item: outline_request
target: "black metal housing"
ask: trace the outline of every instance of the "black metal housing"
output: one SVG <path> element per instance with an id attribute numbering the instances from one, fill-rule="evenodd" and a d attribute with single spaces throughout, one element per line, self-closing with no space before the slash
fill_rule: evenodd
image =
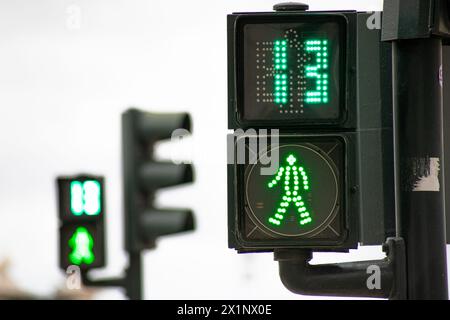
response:
<path id="1" fill-rule="evenodd" d="M 254 13 L 236 14 L 228 16 L 229 92 L 229 129 L 240 128 L 244 130 L 264 128 L 278 128 L 282 134 L 319 138 L 334 134 L 342 137 L 346 142 L 346 169 L 345 204 L 346 208 L 345 219 L 348 230 L 348 239 L 339 244 L 327 245 L 310 240 L 297 242 L 297 247 L 306 247 L 322 250 L 340 251 L 356 247 L 358 242 L 367 245 L 382 245 L 387 237 L 395 236 L 395 215 L 393 150 L 392 125 L 392 85 L 391 48 L 388 44 L 380 42 L 381 30 L 367 28 L 367 22 L 373 13 L 342 12 L 296 12 L 278 13 Z M 248 21 L 265 19 L 272 21 L 269 17 L 276 16 L 280 19 L 298 16 L 303 17 L 308 15 L 321 18 L 335 15 L 344 16 L 348 24 L 346 28 L 347 36 L 346 100 L 347 112 L 346 120 L 339 125 L 335 123 L 325 124 L 318 122 L 302 123 L 295 126 L 273 123 L 261 122 L 243 123 L 239 121 L 238 100 L 238 72 L 239 67 L 236 43 L 238 39 L 239 27 L 239 20 Z M 228 164 L 228 200 L 229 248 L 236 248 L 239 252 L 270 251 L 279 244 L 275 241 L 263 248 L 255 249 L 255 244 L 243 242 L 239 236 L 238 222 L 243 211 L 240 198 L 239 186 L 242 182 L 238 176 L 238 172 L 233 164 Z"/>
<path id="2" fill-rule="evenodd" d="M 123 166 L 124 184 L 126 247 L 128 251 L 137 251 L 147 248 L 154 248 L 156 237 L 149 237 L 147 233 L 158 234 L 159 224 L 147 225 L 142 225 L 142 222 L 163 221 L 142 217 L 159 211 L 153 205 L 154 194 L 158 189 L 192 182 L 194 178 L 193 169 L 190 164 L 182 164 L 178 165 L 170 162 L 158 162 L 153 159 L 153 147 L 157 141 L 170 138 L 174 130 L 178 129 L 191 130 L 191 123 L 189 115 L 185 113 L 175 114 L 154 114 L 134 109 L 130 109 L 123 114 L 122 123 Z M 190 210 L 182 210 L 184 219 L 178 220 L 173 220 L 169 217 L 173 214 L 180 218 L 178 211 L 164 212 L 168 221 L 179 222 L 184 226 L 189 226 L 191 231 L 194 223 L 186 223 L 181 220 L 194 221 Z M 166 226 L 165 221 L 160 227 Z M 151 228 L 156 229 L 151 232 Z"/>

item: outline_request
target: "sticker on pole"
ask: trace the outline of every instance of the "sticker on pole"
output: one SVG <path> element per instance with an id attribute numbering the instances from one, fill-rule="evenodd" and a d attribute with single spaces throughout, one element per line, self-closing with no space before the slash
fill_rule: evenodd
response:
<path id="1" fill-rule="evenodd" d="M 440 192 L 440 182 L 439 178 L 440 174 L 440 159 L 435 157 L 429 157 L 427 158 L 414 158 L 408 159 L 407 170 L 403 175 L 403 185 L 406 190 L 416 192 Z"/>

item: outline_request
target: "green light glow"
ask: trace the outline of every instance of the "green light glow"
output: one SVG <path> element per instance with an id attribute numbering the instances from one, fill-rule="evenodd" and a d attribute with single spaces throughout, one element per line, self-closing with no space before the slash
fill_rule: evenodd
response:
<path id="1" fill-rule="evenodd" d="M 72 251 L 69 255 L 69 260 L 72 264 L 79 265 L 83 264 L 89 265 L 93 263 L 95 259 L 95 256 L 93 252 L 94 240 L 92 236 L 86 228 L 82 227 L 78 227 L 75 232 L 70 239 L 68 243 Z"/>
<path id="2" fill-rule="evenodd" d="M 274 67 L 276 74 L 275 73 L 274 94 L 274 103 L 283 105 L 288 102 L 287 96 L 288 96 L 287 90 L 288 92 L 287 81 L 286 81 L 288 75 L 281 70 L 287 70 L 287 40 L 276 40 L 274 43 L 274 50 L 275 54 L 274 61 L 275 62 Z"/>
<path id="3" fill-rule="evenodd" d="M 303 189 L 305 191 L 309 190 L 309 185 L 308 177 L 303 167 L 298 167 L 295 165 L 299 159 L 293 154 L 289 154 L 284 161 L 285 165 L 279 168 L 275 178 L 268 183 L 269 189 L 272 189 L 280 183 L 284 185 L 284 192 L 281 198 L 280 204 L 275 211 L 277 212 L 268 219 L 269 223 L 275 226 L 280 226 L 287 212 L 286 208 L 293 204 L 295 205 L 297 212 L 299 225 L 302 226 L 306 225 L 312 222 L 312 220 L 303 200 L 302 196 L 298 194 L 299 187 L 298 186 L 299 175 L 302 175 Z M 284 184 L 279 180 L 283 179 Z M 292 172 L 293 179 L 291 179 L 291 174 Z"/>
<path id="4" fill-rule="evenodd" d="M 71 210 L 74 215 L 78 216 L 82 214 L 83 212 L 83 190 L 82 183 L 78 181 L 73 181 L 70 186 L 71 202 Z"/>
<path id="5" fill-rule="evenodd" d="M 80 216 L 83 214 L 90 216 L 97 215 L 101 212 L 101 187 L 99 182 L 94 180 L 89 180 L 84 182 L 76 181 L 72 181 L 70 185 L 70 200 L 71 212 L 76 216 Z"/>
<path id="6" fill-rule="evenodd" d="M 313 64 L 307 65 L 304 68 L 306 78 L 312 79 L 316 79 L 316 85 L 315 90 L 310 90 L 306 91 L 306 97 L 305 102 L 308 104 L 325 104 L 329 102 L 328 95 L 329 92 L 328 81 L 320 81 L 323 79 L 328 79 L 328 59 L 322 57 L 328 57 L 329 53 L 327 40 L 313 39 L 305 40 L 305 50 L 309 53 L 315 54 Z"/>

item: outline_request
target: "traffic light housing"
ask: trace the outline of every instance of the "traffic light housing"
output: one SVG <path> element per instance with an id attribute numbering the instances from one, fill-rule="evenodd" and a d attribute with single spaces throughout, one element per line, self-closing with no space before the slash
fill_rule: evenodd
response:
<path id="1" fill-rule="evenodd" d="M 122 115 L 122 131 L 125 216 L 126 232 L 126 248 L 134 252 L 155 247 L 157 237 L 187 231 L 194 230 L 194 217 L 192 211 L 188 209 L 160 209 L 155 207 L 154 203 L 155 193 L 160 189 L 192 182 L 194 178 L 193 167 L 189 164 L 176 164 L 172 162 L 162 162 L 154 160 L 154 143 L 171 138 L 174 131 L 178 129 L 183 135 L 191 131 L 191 123 L 190 116 L 186 113 L 160 114 L 144 112 L 136 109 L 129 109 Z"/>
<path id="2" fill-rule="evenodd" d="M 389 187 L 393 183 L 392 116 L 390 96 L 390 52 L 379 40 L 381 30 L 369 30 L 366 23 L 371 14 L 351 11 L 339 12 L 304 12 L 294 11 L 232 14 L 228 16 L 229 95 L 228 112 L 228 127 L 235 131 L 229 153 L 234 155 L 233 163 L 228 163 L 228 207 L 229 247 L 242 252 L 271 251 L 284 248 L 312 249 L 316 251 L 346 251 L 357 246 L 359 242 L 369 245 L 382 243 L 394 233 L 393 189 Z M 267 167 L 267 158 L 278 153 L 278 167 L 270 174 L 262 173 L 261 168 Z M 270 136 L 268 132 L 278 129 L 278 137 Z M 266 149 L 260 147 L 265 141 L 269 141 Z M 372 61 L 367 67 L 361 61 Z M 289 157 L 296 160 L 293 164 L 289 164 Z M 242 149 L 246 162 L 242 164 Z M 379 163 L 373 163 L 374 158 L 381 159 Z M 286 175 L 287 169 L 296 174 Z M 308 181 L 306 190 L 303 181 Z"/>
<path id="3" fill-rule="evenodd" d="M 103 267 L 105 266 L 105 234 L 104 217 L 105 213 L 104 190 L 104 181 L 103 177 L 84 175 L 69 177 L 60 177 L 57 179 L 59 207 L 59 236 L 60 266 L 64 271 L 71 265 L 79 266 L 81 270 L 86 270 Z"/>

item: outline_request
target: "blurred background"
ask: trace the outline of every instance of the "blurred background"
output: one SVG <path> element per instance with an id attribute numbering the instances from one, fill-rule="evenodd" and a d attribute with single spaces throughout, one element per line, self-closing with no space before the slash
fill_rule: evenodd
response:
<path id="1" fill-rule="evenodd" d="M 144 287 L 146 299 L 307 299 L 287 292 L 278 278 L 278 267 L 271 254 L 239 255 L 227 248 L 226 166 L 227 102 L 226 16 L 230 12 L 271 10 L 276 1 L 222 0 L 164 1 L 160 0 L 1 0 L 0 5 L 0 259 L 10 260 L 9 276 L 14 284 L 37 295 L 49 295 L 65 284 L 65 274 L 58 268 L 56 176 L 87 172 L 106 176 L 108 267 L 94 273 L 99 276 L 113 276 L 121 274 L 127 264 L 127 257 L 123 249 L 123 230 L 120 119 L 121 112 L 131 106 L 154 112 L 188 111 L 193 116 L 194 136 L 187 142 L 191 151 L 177 155 L 167 142 L 158 148 L 158 156 L 166 159 L 172 157 L 191 158 L 196 168 L 196 181 L 194 185 L 161 192 L 157 198 L 160 206 L 194 208 L 198 228 L 192 233 L 163 238 L 155 251 L 146 251 L 144 258 Z M 371 11 L 382 9 L 382 0 L 327 1 L 309 0 L 311 10 L 353 9 Z M 349 254 L 316 254 L 313 263 L 337 261 L 376 259 L 383 257 L 380 247 L 360 249 Z M 123 299 L 121 290 L 108 289 L 97 293 L 96 298 Z"/>

